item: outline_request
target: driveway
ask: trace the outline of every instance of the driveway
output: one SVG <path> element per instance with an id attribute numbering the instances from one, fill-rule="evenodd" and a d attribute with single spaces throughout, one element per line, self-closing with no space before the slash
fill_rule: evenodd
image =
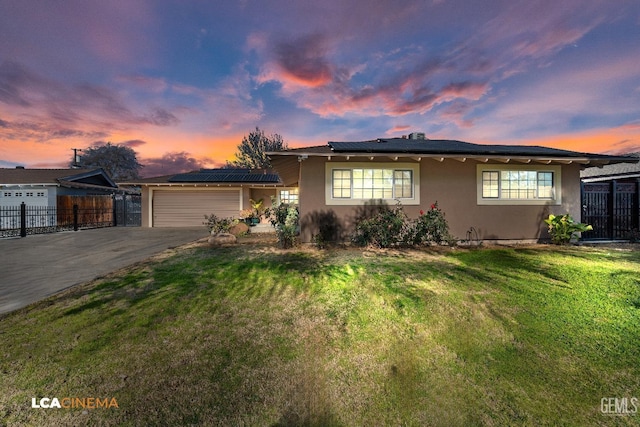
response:
<path id="1" fill-rule="evenodd" d="M 83 283 L 143 260 L 164 250 L 207 237 L 206 227 L 190 228 L 153 228 L 131 227 L 113 227 L 107 228 L 28 236 L 24 238 L 12 239 L 0 239 L 0 315 L 26 306 L 72 286 Z"/>

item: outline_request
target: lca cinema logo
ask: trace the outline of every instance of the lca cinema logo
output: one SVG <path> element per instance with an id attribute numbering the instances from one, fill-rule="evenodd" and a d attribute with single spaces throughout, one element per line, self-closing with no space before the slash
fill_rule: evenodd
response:
<path id="1" fill-rule="evenodd" d="M 600 409 L 603 414 L 608 415 L 636 415 L 638 412 L 638 405 L 639 401 L 637 397 L 602 397 L 601 402 Z"/>
<path id="2" fill-rule="evenodd" d="M 42 409 L 72 409 L 76 408 L 91 409 L 102 409 L 119 408 L 117 401 L 115 397 L 108 398 L 85 397 L 87 398 L 73 397 L 64 397 L 60 399 L 56 397 L 51 398 L 47 397 L 41 398 L 32 398 L 31 403 L 31 408 Z"/>

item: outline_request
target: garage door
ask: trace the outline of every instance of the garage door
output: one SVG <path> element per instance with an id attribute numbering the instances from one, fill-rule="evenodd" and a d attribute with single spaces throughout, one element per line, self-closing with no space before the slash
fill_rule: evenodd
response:
<path id="1" fill-rule="evenodd" d="M 204 215 L 214 214 L 220 218 L 233 217 L 238 217 L 240 209 L 240 190 L 178 191 L 160 191 L 153 191 L 153 227 L 162 227 L 203 226 Z"/>

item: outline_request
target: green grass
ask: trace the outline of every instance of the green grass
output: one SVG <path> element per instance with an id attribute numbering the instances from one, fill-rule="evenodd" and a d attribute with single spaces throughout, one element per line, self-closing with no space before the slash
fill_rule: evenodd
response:
<path id="1" fill-rule="evenodd" d="M 640 251 L 579 248 L 534 248 L 431 251 L 278 250 L 262 245 L 242 245 L 228 248 L 191 247 L 68 292 L 0 319 L 0 425 L 323 425 L 407 425 L 460 426 L 487 425 L 640 425 L 640 415 L 613 416 L 600 413 L 602 397 L 640 397 Z M 116 397 L 119 409 L 31 409 L 31 397 Z"/>

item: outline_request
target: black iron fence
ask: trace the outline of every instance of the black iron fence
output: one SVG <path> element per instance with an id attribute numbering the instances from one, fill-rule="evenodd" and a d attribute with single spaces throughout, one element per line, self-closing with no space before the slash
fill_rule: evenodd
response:
<path id="1" fill-rule="evenodd" d="M 141 226 L 141 197 L 136 195 L 118 195 L 113 197 L 113 203 L 87 203 L 61 204 L 61 206 L 29 206 L 24 203 L 18 206 L 0 206 L 0 238 L 7 237 L 24 237 L 28 235 L 49 233 L 64 231 L 117 226 Z"/>
<path id="2" fill-rule="evenodd" d="M 582 234 L 582 239 L 591 240 L 628 239 L 637 234 L 640 227 L 640 182 L 620 182 L 613 181 L 609 182 L 582 183 L 582 222 L 592 225 L 594 230 Z"/>
<path id="3" fill-rule="evenodd" d="M 109 208 L 95 209 L 80 208 L 75 204 L 71 209 L 48 206 L 28 206 L 23 203 L 18 206 L 0 206 L 0 237 L 24 237 L 28 235 L 50 233 L 60 231 L 107 227 L 113 226 L 113 209 Z"/>

